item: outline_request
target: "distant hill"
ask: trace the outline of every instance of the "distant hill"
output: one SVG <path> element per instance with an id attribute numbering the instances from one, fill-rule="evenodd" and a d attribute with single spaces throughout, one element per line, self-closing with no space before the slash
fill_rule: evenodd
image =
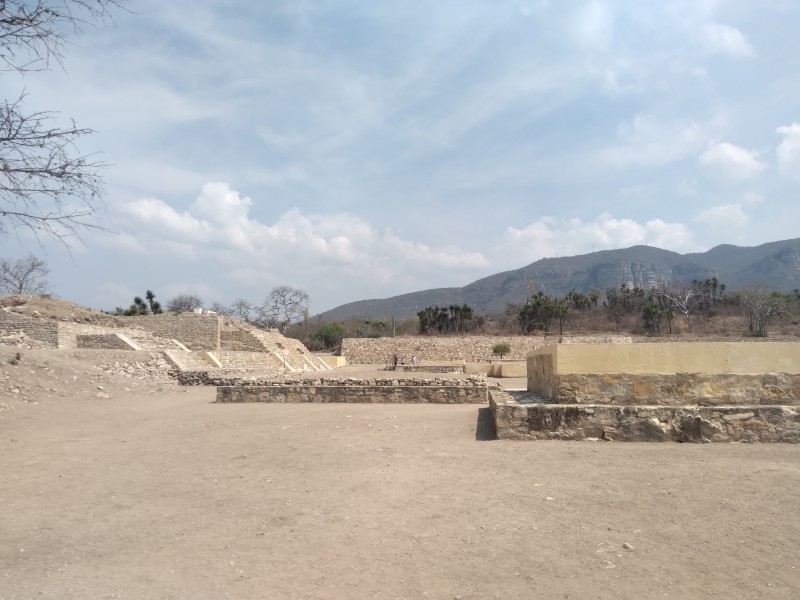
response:
<path id="1" fill-rule="evenodd" d="M 508 303 L 524 303 L 530 293 L 530 281 L 534 280 L 536 291 L 559 297 L 573 289 L 585 293 L 592 289 L 604 289 L 628 283 L 646 289 L 660 284 L 678 281 L 702 280 L 716 276 L 730 290 L 751 286 L 762 286 L 786 292 L 800 288 L 800 238 L 769 243 L 754 247 L 740 247 L 732 245 L 719 245 L 704 253 L 681 254 L 653 247 L 640 245 L 624 249 L 603 251 L 577 256 L 542 259 L 522 268 L 489 276 L 462 287 L 432 289 L 381 299 L 362 300 L 345 304 L 318 315 L 323 321 L 340 321 L 365 318 L 405 319 L 416 315 L 418 311 L 432 305 L 468 304 L 479 312 L 494 313 L 502 311 Z"/>

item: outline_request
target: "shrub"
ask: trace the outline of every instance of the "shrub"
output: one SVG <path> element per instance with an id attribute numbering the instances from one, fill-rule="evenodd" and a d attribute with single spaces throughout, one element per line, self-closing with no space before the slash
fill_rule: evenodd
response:
<path id="1" fill-rule="evenodd" d="M 494 355 L 499 355 L 502 360 L 503 356 L 509 354 L 511 350 L 511 348 L 509 344 L 505 342 L 499 342 L 493 346 L 492 351 Z"/>

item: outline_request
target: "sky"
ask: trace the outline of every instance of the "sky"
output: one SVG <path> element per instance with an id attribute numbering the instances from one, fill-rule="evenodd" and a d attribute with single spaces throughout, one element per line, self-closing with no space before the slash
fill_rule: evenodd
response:
<path id="1" fill-rule="evenodd" d="M 140 0 L 129 4 L 131 12 L 115 11 L 112 25 L 87 28 L 68 50 L 63 66 L 21 77 L 3 72 L 0 87 L 8 99 L 25 90 L 29 110 L 54 110 L 97 132 L 80 140 L 79 150 L 106 160 L 104 205 L 98 206 L 98 223 L 112 232 L 86 230 L 69 247 L 20 231 L 0 240 L 0 257 L 17 258 L 32 252 L 48 261 L 52 291 L 61 298 L 108 311 L 151 289 L 162 302 L 183 292 L 228 305 L 239 297 L 259 304 L 273 287 L 286 284 L 309 292 L 311 315 L 354 301 L 464 284 L 541 259 L 645 244 L 683 253 L 704 251 L 721 243 L 749 246 L 800 236 L 800 4 L 792 0 L 559 1 L 551 0 L 269 0 Z"/>

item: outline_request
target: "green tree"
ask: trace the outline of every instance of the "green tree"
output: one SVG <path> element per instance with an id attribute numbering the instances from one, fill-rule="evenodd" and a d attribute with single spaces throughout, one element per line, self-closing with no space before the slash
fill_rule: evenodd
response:
<path id="1" fill-rule="evenodd" d="M 115 314 L 126 316 L 142 316 L 150 314 L 160 314 L 163 312 L 161 308 L 160 303 L 155 300 L 155 295 L 151 290 L 147 290 L 145 296 L 147 303 L 139 296 L 135 296 L 132 303 L 126 310 L 119 307 L 115 310 Z"/>
<path id="2" fill-rule="evenodd" d="M 340 323 L 331 323 L 320 326 L 310 337 L 314 340 L 320 341 L 326 349 L 336 347 L 340 345 L 345 334 L 345 329 Z"/>
<path id="3" fill-rule="evenodd" d="M 499 355 L 501 359 L 506 355 L 510 353 L 511 349 L 510 344 L 506 342 L 499 342 L 493 345 L 492 351 L 494 355 Z"/>
<path id="4" fill-rule="evenodd" d="M 643 306 L 642 315 L 644 323 L 644 327 L 647 332 L 653 334 L 660 333 L 660 322 L 663 315 L 661 307 L 656 302 L 650 301 L 646 301 Z"/>

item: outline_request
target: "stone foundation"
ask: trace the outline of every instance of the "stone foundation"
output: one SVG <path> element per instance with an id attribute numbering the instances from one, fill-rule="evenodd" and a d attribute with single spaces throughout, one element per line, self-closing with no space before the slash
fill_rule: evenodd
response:
<path id="1" fill-rule="evenodd" d="M 103 334 L 85 334 L 76 336 L 76 345 L 78 349 L 106 349 L 129 350 L 140 350 L 141 348 L 132 344 L 130 340 L 116 333 L 107 333 Z"/>
<path id="2" fill-rule="evenodd" d="M 658 374 L 640 374 L 610 373 L 606 374 L 571 374 L 554 376 L 550 385 L 554 386 L 552 397 L 537 390 L 531 390 L 560 404 L 647 405 L 670 406 L 698 405 L 703 406 L 738 405 L 800 405 L 800 375 L 781 373 L 750 375 L 730 374 L 679 373 L 670 375 Z"/>
<path id="3" fill-rule="evenodd" d="M 488 398 L 488 388 L 486 384 L 468 381 L 455 381 L 445 385 L 431 385 L 430 382 L 408 380 L 404 382 L 394 381 L 387 385 L 361 385 L 352 381 L 342 380 L 334 385 L 294 384 L 275 383 L 267 385 L 238 385 L 217 387 L 216 401 L 221 403 L 236 402 L 300 403 L 379 403 L 484 404 Z"/>
<path id="4" fill-rule="evenodd" d="M 214 314 L 208 314 L 200 315 L 192 313 L 167 313 L 156 315 L 147 315 L 116 318 L 132 327 L 140 328 L 158 337 L 169 339 L 176 339 L 191 350 L 216 350 L 220 348 L 220 321 L 218 316 Z"/>
<path id="5" fill-rule="evenodd" d="M 32 339 L 40 343 L 45 347 L 50 348 L 58 348 L 58 323 L 53 321 L 48 321 L 31 318 L 6 310 L 0 310 L 0 335 L 6 335 L 23 333 Z"/>
<path id="6" fill-rule="evenodd" d="M 518 404 L 504 391 L 490 390 L 490 403 L 498 439 L 527 440 L 592 440 L 658 442 L 670 441 L 681 442 L 773 442 L 800 443 L 800 408 L 788 406 L 717 406 L 711 407 L 689 406 L 617 406 L 582 404 Z"/>
<path id="7" fill-rule="evenodd" d="M 465 367 L 464 363 L 458 363 L 456 364 L 438 364 L 420 365 L 422 364 L 412 365 L 408 364 L 404 365 L 399 364 L 395 367 L 386 367 L 385 370 L 411 373 L 465 373 Z"/>

